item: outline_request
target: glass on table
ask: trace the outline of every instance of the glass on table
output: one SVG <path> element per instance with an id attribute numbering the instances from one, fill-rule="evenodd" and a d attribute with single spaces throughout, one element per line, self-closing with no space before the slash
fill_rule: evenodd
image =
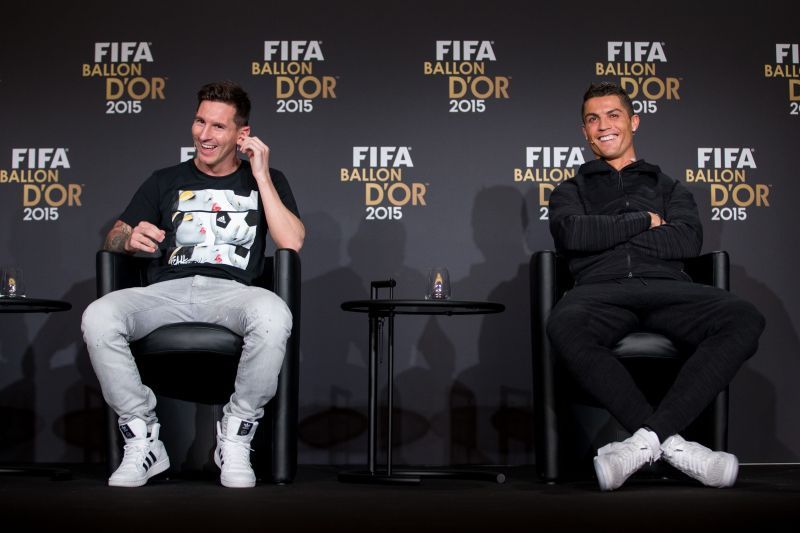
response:
<path id="1" fill-rule="evenodd" d="M 10 298 L 17 297 L 25 297 L 26 295 L 23 277 L 23 273 L 21 268 L 11 266 L 13 267 L 3 267 L 2 272 L 2 285 L 0 288 L 0 297 L 6 297 Z"/>
<path id="2" fill-rule="evenodd" d="M 449 273 L 446 267 L 436 267 L 429 270 L 426 283 L 425 296 L 425 300 L 445 300 L 451 298 L 451 290 Z"/>

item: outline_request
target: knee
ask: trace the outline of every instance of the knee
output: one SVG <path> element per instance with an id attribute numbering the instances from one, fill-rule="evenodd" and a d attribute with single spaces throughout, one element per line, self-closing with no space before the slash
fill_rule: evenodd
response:
<path id="1" fill-rule="evenodd" d="M 746 332 L 753 336 L 757 339 L 764 330 L 766 323 L 764 316 L 753 304 L 745 300 L 740 299 L 736 299 L 728 305 L 726 312 L 730 324 L 738 333 Z"/>
<path id="2" fill-rule="evenodd" d="M 113 315 L 113 306 L 109 305 L 108 300 L 104 298 L 100 298 L 89 305 L 82 314 L 81 327 L 85 340 L 89 343 L 89 338 L 97 336 L 109 326 L 110 322 L 109 318 Z"/>
<path id="3" fill-rule="evenodd" d="M 747 319 L 751 326 L 757 333 L 760 336 L 764 329 L 766 325 L 766 321 L 764 316 L 754 305 L 749 302 L 745 302 L 747 305 L 748 310 L 747 315 Z"/>
<path id="4" fill-rule="evenodd" d="M 293 319 L 291 312 L 286 303 L 278 296 L 268 291 L 259 291 L 258 297 L 252 299 L 247 311 L 248 325 L 248 329 L 254 328 L 261 331 L 274 332 L 278 332 L 286 336 L 288 336 L 292 329 Z"/>
<path id="5" fill-rule="evenodd" d="M 91 303 L 82 314 L 81 327 L 83 337 L 91 358 L 97 353 L 97 349 L 115 342 L 121 336 L 125 335 L 124 324 L 117 320 L 119 313 L 111 298 L 103 297 Z"/>
<path id="6" fill-rule="evenodd" d="M 751 352 L 755 353 L 759 339 L 765 329 L 766 323 L 765 317 L 754 305 L 747 301 L 743 301 L 739 313 L 741 313 L 739 320 L 744 327 L 745 331 L 749 332 L 749 338 L 744 341 L 752 344 Z"/>
<path id="7" fill-rule="evenodd" d="M 555 347 L 558 353 L 562 355 L 570 351 L 564 348 L 570 345 L 582 323 L 585 324 L 588 319 L 586 309 L 580 306 L 568 305 L 558 305 L 553 310 L 547 322 L 546 330 L 548 337 Z"/>

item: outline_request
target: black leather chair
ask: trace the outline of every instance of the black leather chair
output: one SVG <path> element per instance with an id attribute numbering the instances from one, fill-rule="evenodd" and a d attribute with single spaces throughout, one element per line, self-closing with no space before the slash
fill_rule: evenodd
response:
<path id="1" fill-rule="evenodd" d="M 595 402 L 570 378 L 562 367 L 547 336 L 546 325 L 552 308 L 574 283 L 565 260 L 552 251 L 546 250 L 533 254 L 530 265 L 530 275 L 536 463 L 538 474 L 543 479 L 551 483 L 568 476 L 580 476 L 591 472 L 591 460 L 600 446 L 626 438 L 628 434 L 609 413 Z M 673 381 L 685 358 L 666 337 L 650 332 L 640 331 L 631 333 L 620 341 L 614 349 L 615 354 L 622 360 L 651 404 L 656 406 Z M 728 392 L 727 387 L 682 435 L 717 450 L 727 450 Z M 717 251 L 686 261 L 685 269 L 694 281 L 728 290 L 729 257 L 725 251 Z"/>
<path id="2" fill-rule="evenodd" d="M 233 391 L 236 372 L 243 342 L 242 338 L 221 326 L 204 323 L 179 323 L 162 327 L 130 345 L 144 382 L 159 396 L 158 416 L 163 421 L 163 398 L 197 402 L 195 439 L 191 446 L 200 448 L 202 458 L 199 465 L 170 454 L 173 470 L 182 465 L 201 470 L 213 463 L 211 457 L 216 440 L 216 422 Z M 297 439 L 299 376 L 300 293 L 300 261 L 297 252 L 287 249 L 278 249 L 273 257 L 267 257 L 263 275 L 253 284 L 272 290 L 286 302 L 293 314 L 293 327 L 287 346 L 276 395 L 268 404 L 254 439 L 252 458 L 257 477 L 270 479 L 277 484 L 290 483 L 295 477 L 297 465 Z M 100 250 L 97 255 L 97 297 L 118 289 L 145 285 L 148 259 Z M 107 427 L 108 441 L 107 455 L 109 471 L 113 471 L 121 461 L 122 438 L 119 432 L 116 413 L 108 407 Z M 186 368 L 192 368 L 191 379 L 187 379 Z M 164 439 L 169 451 L 170 442 Z"/>

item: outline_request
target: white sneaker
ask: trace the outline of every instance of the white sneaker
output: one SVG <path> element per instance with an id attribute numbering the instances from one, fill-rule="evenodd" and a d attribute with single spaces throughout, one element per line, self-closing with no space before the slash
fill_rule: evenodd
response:
<path id="1" fill-rule="evenodd" d="M 217 421 L 217 446 L 214 453 L 215 462 L 221 470 L 220 482 L 224 487 L 238 488 L 247 488 L 255 486 L 256 478 L 250 462 L 250 444 L 259 422 L 251 422 L 232 416 L 225 416 L 221 424 Z"/>
<path id="2" fill-rule="evenodd" d="M 698 443 L 685 440 L 677 434 L 670 437 L 661 445 L 662 455 L 668 463 L 682 472 L 708 486 L 722 488 L 734 485 L 738 472 L 738 459 L 732 454 L 724 452 L 714 451 Z"/>
<path id="3" fill-rule="evenodd" d="M 154 424 L 149 435 L 148 435 L 146 422 L 138 418 L 134 418 L 119 427 L 125 439 L 124 456 L 119 467 L 110 477 L 108 481 L 108 486 L 125 487 L 139 487 L 147 483 L 148 479 L 168 469 L 170 465 L 166 451 L 162 441 L 158 440 L 160 425 Z"/>
<path id="4" fill-rule="evenodd" d="M 651 463 L 659 459 L 661 452 L 660 445 L 657 435 L 653 432 L 641 427 L 630 437 L 621 442 L 614 442 L 600 448 L 597 455 L 594 459 L 594 467 L 601 490 L 608 491 L 617 489 L 635 472 L 647 463 Z"/>

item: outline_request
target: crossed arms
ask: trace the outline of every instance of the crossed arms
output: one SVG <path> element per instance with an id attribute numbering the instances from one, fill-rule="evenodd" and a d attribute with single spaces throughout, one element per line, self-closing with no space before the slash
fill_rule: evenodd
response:
<path id="1" fill-rule="evenodd" d="M 665 203 L 666 207 L 663 214 L 647 211 L 638 211 L 619 214 L 586 214 L 576 182 L 566 181 L 556 188 L 550 196 L 550 229 L 558 249 L 571 252 L 600 252 L 627 243 L 644 254 L 667 260 L 681 259 L 699 255 L 702 243 L 702 228 L 697 212 L 697 208 L 690 191 L 676 181 Z"/>

